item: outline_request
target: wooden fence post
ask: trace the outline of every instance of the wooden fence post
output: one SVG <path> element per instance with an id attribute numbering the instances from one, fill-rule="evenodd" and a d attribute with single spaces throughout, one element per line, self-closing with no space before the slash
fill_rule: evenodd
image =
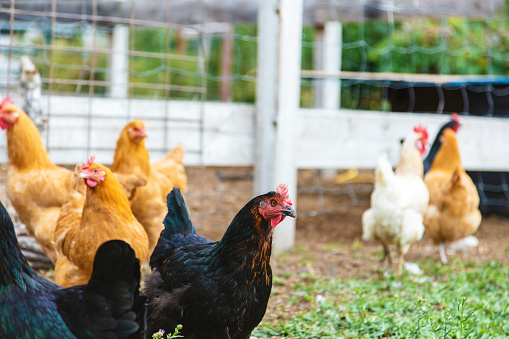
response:
<path id="1" fill-rule="evenodd" d="M 228 23 L 225 30 L 222 41 L 221 50 L 220 73 L 221 78 L 219 88 L 219 100 L 225 102 L 232 101 L 232 95 L 231 91 L 232 81 L 233 54 L 234 40 L 234 28 L 233 24 Z"/>
<path id="2" fill-rule="evenodd" d="M 125 25 L 115 25 L 112 34 L 112 49 L 114 52 L 111 56 L 111 79 L 112 85 L 110 89 L 110 96 L 113 98 L 127 98 L 128 92 L 129 73 L 128 70 L 129 57 L 127 53 L 129 50 L 129 27 Z M 135 49 L 132 45 L 131 48 Z"/>
<path id="3" fill-rule="evenodd" d="M 342 45 L 342 23 L 335 21 L 325 22 L 323 27 L 316 27 L 316 46 L 314 50 L 314 60 L 315 70 L 323 71 L 326 73 L 336 73 L 341 71 Z M 327 109 L 340 109 L 341 91 L 341 79 L 336 78 L 315 79 L 315 107 Z"/>
<path id="4" fill-rule="evenodd" d="M 275 135 L 276 135 L 277 88 L 278 72 L 277 74 L 278 56 L 279 18 L 277 5 L 279 0 L 267 0 L 260 2 L 260 7 L 258 13 L 258 27 L 257 74 L 255 132 L 254 155 L 254 194 L 259 195 L 275 189 L 273 186 L 274 180 Z"/>
<path id="5" fill-rule="evenodd" d="M 297 193 L 297 169 L 295 163 L 295 149 L 294 124 L 300 105 L 300 81 L 303 0 L 279 0 L 279 19 L 276 12 L 277 1 L 262 1 L 260 6 L 259 17 L 259 33 L 257 101 L 257 124 L 255 174 L 255 191 L 262 192 L 273 190 L 281 183 L 287 183 L 295 208 Z M 283 252 L 293 247 L 295 242 L 295 219 L 288 218 L 276 228 L 274 238 L 274 252 Z"/>
<path id="6" fill-rule="evenodd" d="M 332 73 L 341 71 L 342 59 L 342 23 L 335 21 L 325 22 L 324 30 L 323 59 L 323 68 L 325 72 L 330 72 Z M 341 99 L 341 79 L 335 78 L 328 78 L 324 80 L 323 93 L 323 108 L 328 109 L 340 109 Z"/>

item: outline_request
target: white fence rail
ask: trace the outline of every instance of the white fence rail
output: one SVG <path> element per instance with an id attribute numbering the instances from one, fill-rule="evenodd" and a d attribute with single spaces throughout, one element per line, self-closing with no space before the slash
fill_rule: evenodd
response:
<path id="1" fill-rule="evenodd" d="M 147 146 L 152 159 L 156 160 L 180 142 L 188 149 L 184 159 L 185 165 L 226 166 L 254 166 L 255 106 L 246 104 L 178 101 L 144 100 L 123 100 L 107 98 L 93 98 L 89 114 L 89 97 L 51 96 L 50 101 L 51 113 L 48 136 L 43 134 L 52 161 L 59 164 L 75 164 L 85 161 L 90 154 L 95 154 L 98 161 L 107 164 L 112 162 L 116 141 L 126 122 L 136 119 L 143 119 L 148 126 Z M 401 140 L 419 123 L 428 127 L 431 142 L 441 125 L 450 119 L 448 115 L 389 113 L 384 112 L 310 109 L 299 109 L 295 114 L 295 159 L 297 168 L 374 168 L 380 154 L 386 152 L 394 165 L 397 160 Z M 509 169 L 509 119 L 461 116 L 462 126 L 458 134 L 460 151 L 464 167 L 470 170 L 505 171 Z M 6 162 L 6 137 L 1 137 L 0 142 L 0 160 Z M 203 117 L 203 136 L 199 122 Z M 41 101 L 47 103 L 47 97 Z"/>
<path id="2" fill-rule="evenodd" d="M 208 103 L 180 101 L 144 100 L 126 100 L 107 98 L 94 98 L 70 96 L 57 96 L 53 95 L 49 99 L 51 113 L 48 126 L 42 137 L 46 144 L 52 161 L 58 164 L 74 164 L 82 162 L 95 153 L 97 161 L 107 164 L 112 162 L 116 142 L 121 131 L 127 122 L 137 119 L 143 119 L 147 125 L 148 133 L 146 144 L 152 159 L 158 159 L 180 142 L 187 148 L 184 159 L 185 165 L 201 165 L 201 151 L 203 151 L 203 165 L 239 166 L 252 165 L 253 133 L 253 106 L 240 104 Z M 0 139 L 0 159 L 7 162 L 6 149 L 6 137 Z M 203 117 L 204 130 L 202 134 L 200 121 Z M 21 102 L 18 98 L 12 97 L 17 105 Z M 43 97 L 42 102 L 48 103 L 47 97 Z"/>
<path id="3" fill-rule="evenodd" d="M 422 124 L 428 128 L 431 143 L 434 139 L 440 127 L 451 118 L 447 115 L 391 113 L 367 111 L 336 111 L 309 109 L 301 109 L 298 114 L 297 135 L 297 168 L 374 168 L 381 153 L 387 153 L 392 163 L 396 164 L 399 155 L 400 145 L 400 140 L 409 134 L 415 125 Z M 509 171 L 509 150 L 507 146 L 509 141 L 509 119 L 466 116 L 461 116 L 462 126 L 458 133 L 458 138 L 460 153 L 464 167 L 469 170 L 502 171 Z"/>

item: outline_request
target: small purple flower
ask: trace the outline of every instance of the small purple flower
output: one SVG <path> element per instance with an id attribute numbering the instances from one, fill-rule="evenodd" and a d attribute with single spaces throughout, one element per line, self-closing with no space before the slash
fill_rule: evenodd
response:
<path id="1" fill-rule="evenodd" d="M 159 333 L 162 335 L 166 334 L 165 333 L 164 329 L 159 329 Z"/>

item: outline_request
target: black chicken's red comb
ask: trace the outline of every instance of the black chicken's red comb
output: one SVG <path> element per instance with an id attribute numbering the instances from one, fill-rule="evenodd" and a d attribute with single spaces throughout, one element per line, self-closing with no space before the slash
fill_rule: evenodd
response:
<path id="1" fill-rule="evenodd" d="M 291 200 L 288 193 L 288 186 L 285 184 L 280 184 L 277 188 L 276 192 L 280 194 L 285 200 L 286 203 L 291 206 L 292 205 L 292 201 Z"/>

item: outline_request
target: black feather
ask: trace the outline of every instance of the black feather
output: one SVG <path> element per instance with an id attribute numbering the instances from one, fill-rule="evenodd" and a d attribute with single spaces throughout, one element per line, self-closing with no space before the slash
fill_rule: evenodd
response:
<path id="1" fill-rule="evenodd" d="M 92 276 L 89 284 L 65 289 L 52 283 L 37 275 L 29 265 L 19 248 L 12 222 L 2 204 L 0 202 L 0 338 L 142 338 L 145 327 L 145 298 L 139 294 L 140 265 L 129 245 L 119 240 L 110 241 L 100 246 L 96 254 Z"/>
<path id="2" fill-rule="evenodd" d="M 164 228 L 161 232 L 157 245 L 155 247 L 150 259 L 150 265 L 152 269 L 158 269 L 170 251 L 176 248 L 197 243 L 208 243 L 212 241 L 196 234 L 195 228 L 192 224 L 184 199 L 179 188 L 174 188 L 167 196 L 167 205 L 168 211 L 163 222 Z"/>
<path id="3" fill-rule="evenodd" d="M 167 196 L 168 212 L 164 222 L 165 227 L 151 259 L 152 272 L 146 278 L 144 291 L 148 297 L 147 310 L 147 338 L 160 329 L 171 331 L 179 324 L 183 325 L 182 334 L 187 338 L 248 338 L 253 329 L 258 325 L 265 313 L 272 285 L 272 275 L 270 263 L 272 236 L 273 229 L 257 210 L 261 201 L 274 197 L 283 200 L 277 192 L 271 192 L 253 199 L 238 212 L 220 241 L 215 243 L 196 235 L 179 190 L 174 190 Z"/>
<path id="4" fill-rule="evenodd" d="M 458 125 L 458 121 L 452 120 L 442 126 L 438 132 L 436 137 L 426 157 L 423 161 L 424 170 L 424 174 L 426 174 L 429 170 L 436 155 L 442 144 L 441 137 L 442 136 L 445 129 L 449 128 L 453 128 L 453 126 Z"/>

